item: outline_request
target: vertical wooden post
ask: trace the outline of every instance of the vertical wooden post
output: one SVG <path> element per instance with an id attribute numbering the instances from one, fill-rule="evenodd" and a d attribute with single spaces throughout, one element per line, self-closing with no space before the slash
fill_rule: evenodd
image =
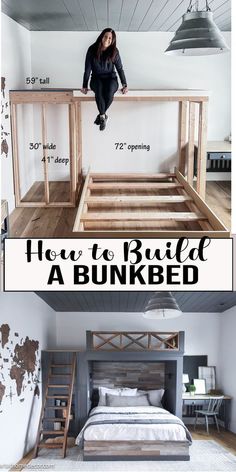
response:
<path id="1" fill-rule="evenodd" d="M 20 172 L 19 165 L 18 144 L 17 123 L 17 104 L 11 104 L 11 122 L 12 144 L 12 150 L 13 164 L 14 180 L 15 198 L 16 208 L 20 203 L 21 198 L 20 183 Z"/>
<path id="2" fill-rule="evenodd" d="M 78 101 L 76 104 L 76 119 L 77 127 L 76 125 L 77 137 L 77 180 L 78 178 L 81 182 L 82 176 L 82 133 L 81 114 L 81 101 Z"/>
<path id="3" fill-rule="evenodd" d="M 75 137 L 75 106 L 74 104 L 70 104 L 68 105 L 69 117 L 69 146 L 70 168 L 70 201 L 74 206 L 75 204 L 76 186 L 76 169 L 75 171 L 76 163 L 76 149 L 75 142 L 76 144 Z"/>
<path id="4" fill-rule="evenodd" d="M 189 121 L 188 136 L 187 157 L 187 180 L 190 185 L 193 185 L 194 167 L 194 147 L 195 125 L 195 103 L 190 101 L 189 106 Z"/>
<path id="5" fill-rule="evenodd" d="M 45 201 L 46 205 L 49 204 L 49 190 L 48 171 L 48 166 L 47 151 L 46 147 L 47 141 L 47 136 L 46 119 L 46 115 L 47 107 L 46 103 L 42 103 L 42 141 L 43 153 L 44 163 L 43 161 L 44 167 L 44 172 L 45 192 Z"/>
<path id="6" fill-rule="evenodd" d="M 76 197 L 77 183 L 78 179 L 76 170 L 77 166 L 76 159 L 77 161 L 77 156 L 76 137 L 76 105 L 74 102 L 72 105 L 72 129 L 73 141 L 72 160 L 72 178 L 73 186 L 72 184 L 73 194 L 73 205 L 75 206 L 76 201 Z"/>
<path id="7" fill-rule="evenodd" d="M 186 124 L 187 116 L 187 101 L 180 101 L 179 104 L 179 131 L 178 148 L 179 170 L 184 176 L 185 173 L 186 150 L 187 134 Z"/>
<path id="8" fill-rule="evenodd" d="M 197 167 L 197 185 L 196 190 L 204 200 L 205 199 L 206 181 L 206 158 L 207 136 L 207 118 L 208 102 L 201 102 L 199 106 L 199 117 L 198 140 L 198 144 Z"/>

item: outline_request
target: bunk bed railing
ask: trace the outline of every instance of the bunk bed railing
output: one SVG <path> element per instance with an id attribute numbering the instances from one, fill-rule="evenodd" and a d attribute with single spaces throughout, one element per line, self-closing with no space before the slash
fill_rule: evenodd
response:
<path id="1" fill-rule="evenodd" d="M 145 351 L 179 351 L 179 332 L 131 332 L 121 331 L 117 332 L 99 331 L 92 331 L 88 333 L 89 348 L 94 351 L 126 351 L 130 350 Z"/>

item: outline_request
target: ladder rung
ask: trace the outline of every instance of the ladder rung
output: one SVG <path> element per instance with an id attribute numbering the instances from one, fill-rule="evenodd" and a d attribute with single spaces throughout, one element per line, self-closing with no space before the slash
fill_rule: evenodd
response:
<path id="1" fill-rule="evenodd" d="M 64 406 L 45 406 L 45 409 L 60 410 L 66 409 L 68 407 L 66 406 L 62 407 Z"/>
<path id="2" fill-rule="evenodd" d="M 56 378 L 61 377 L 66 377 L 70 376 L 71 378 L 71 374 L 69 373 L 60 373 L 60 374 L 58 373 L 56 374 L 51 374 L 49 375 L 50 379 L 52 377 L 58 377 Z"/>
<path id="3" fill-rule="evenodd" d="M 49 387 L 47 388 L 67 388 L 71 386 L 68 384 L 51 384 L 47 386 Z"/>
<path id="4" fill-rule="evenodd" d="M 57 430 L 59 431 L 51 430 L 43 430 L 40 432 L 44 435 L 48 434 L 49 435 L 64 435 L 65 431 L 63 430 Z"/>
<path id="5" fill-rule="evenodd" d="M 52 399 L 67 399 L 70 397 L 67 395 L 47 395 L 46 399 L 47 398 Z"/>
<path id="6" fill-rule="evenodd" d="M 62 448 L 63 444 L 61 443 L 42 443 L 38 445 L 38 448 L 52 448 L 50 449 Z"/>
<path id="7" fill-rule="evenodd" d="M 54 421 L 57 422 L 55 421 L 61 422 L 65 422 L 66 420 L 66 418 L 58 418 L 52 417 L 54 418 L 47 417 L 49 418 L 45 417 L 44 416 L 43 421 L 54 422 Z"/>

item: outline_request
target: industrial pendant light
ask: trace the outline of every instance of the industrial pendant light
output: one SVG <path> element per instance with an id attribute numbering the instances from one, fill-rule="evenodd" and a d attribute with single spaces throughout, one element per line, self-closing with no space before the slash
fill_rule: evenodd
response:
<path id="1" fill-rule="evenodd" d="M 213 14 L 210 8 L 207 0 L 206 1 L 206 10 L 198 11 L 198 1 L 195 2 L 196 10 L 193 10 L 192 0 L 191 0 L 187 12 L 183 15 L 181 24 L 170 43 L 169 47 L 166 49 L 165 53 L 175 55 L 189 56 L 194 55 L 205 55 L 222 53 L 228 51 L 229 49 L 221 32 L 213 20 Z"/>
<path id="2" fill-rule="evenodd" d="M 173 296 L 170 292 L 156 292 L 150 299 L 147 304 L 144 311 L 143 315 L 145 318 L 156 319 L 164 319 L 179 317 L 182 313 L 176 301 Z"/>

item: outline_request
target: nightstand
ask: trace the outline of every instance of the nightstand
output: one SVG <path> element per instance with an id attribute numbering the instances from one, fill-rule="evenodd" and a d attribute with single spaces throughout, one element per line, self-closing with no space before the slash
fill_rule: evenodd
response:
<path id="1" fill-rule="evenodd" d="M 227 172 L 231 172 L 231 143 L 228 141 L 208 141 L 206 149 L 207 155 L 207 161 L 206 159 L 207 167 L 207 172 L 217 172 L 222 173 Z M 195 176 L 197 169 L 197 143 L 195 143 L 195 151 L 194 170 Z"/>

